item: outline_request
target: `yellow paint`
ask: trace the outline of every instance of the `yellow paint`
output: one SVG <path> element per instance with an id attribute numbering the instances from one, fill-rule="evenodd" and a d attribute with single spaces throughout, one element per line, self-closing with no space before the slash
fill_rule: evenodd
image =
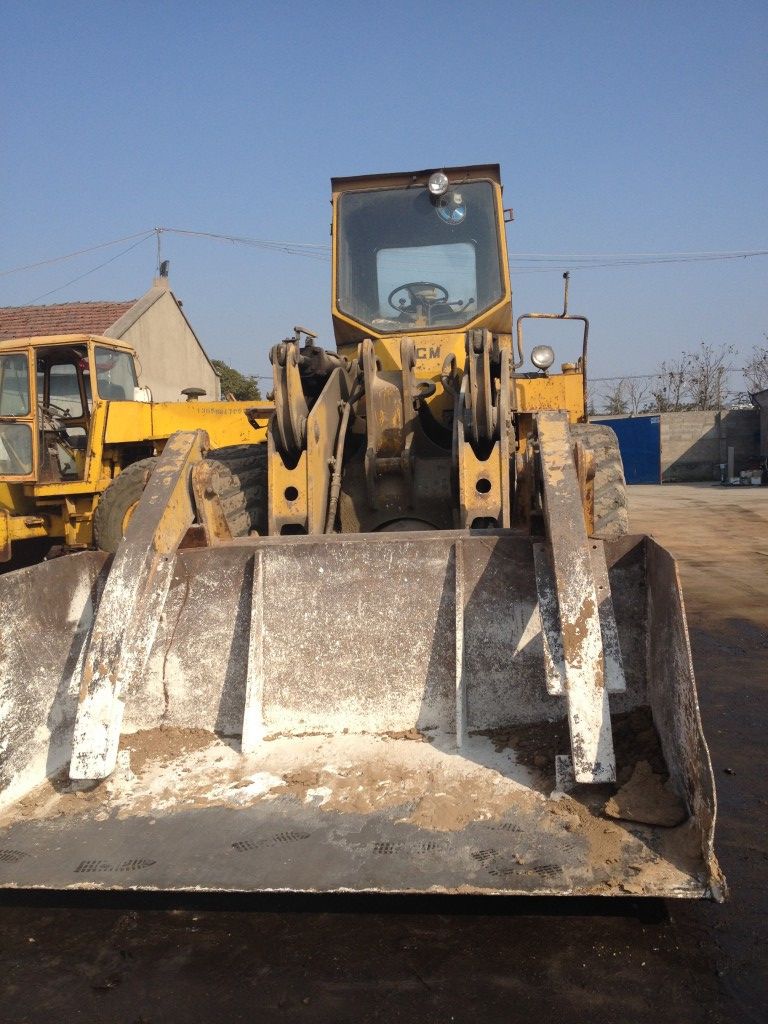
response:
<path id="1" fill-rule="evenodd" d="M 307 468 L 307 451 L 302 451 L 296 466 L 290 470 L 270 446 L 268 472 L 268 486 L 270 497 L 270 514 L 269 530 L 270 534 L 280 534 L 280 524 L 296 525 L 306 529 L 309 512 L 308 477 Z"/>
<path id="2" fill-rule="evenodd" d="M 544 410 L 562 410 L 568 413 L 569 421 L 574 423 L 584 418 L 583 377 L 580 373 L 544 375 L 529 378 L 515 377 L 515 394 L 517 410 L 522 413 Z"/>
<path id="3" fill-rule="evenodd" d="M 266 429 L 272 406 L 262 402 L 228 402 L 140 403 L 120 401 L 106 403 L 108 414 L 105 427 L 104 441 L 105 445 L 152 440 L 164 440 L 178 430 L 204 429 L 208 434 L 213 448 L 265 441 Z M 264 414 L 259 416 L 259 430 L 254 429 L 247 418 L 246 410 L 258 408 Z"/>
<path id="4" fill-rule="evenodd" d="M 466 332 L 478 328 L 490 328 L 499 339 L 500 344 L 512 345 L 512 294 L 509 274 L 501 183 L 494 168 L 457 169 L 457 180 L 490 180 L 494 190 L 503 292 L 500 302 L 468 324 L 435 332 L 408 331 L 402 333 L 413 338 L 417 357 L 415 372 L 417 378 L 433 380 L 437 385 L 435 393 L 428 401 L 436 418 L 442 422 L 444 412 L 452 410 L 454 397 L 445 394 L 440 379 L 446 357 L 454 354 L 459 371 L 464 369 Z M 339 309 L 337 289 L 339 256 L 337 227 L 340 197 L 346 192 L 389 187 L 408 187 L 413 185 L 413 175 L 395 174 L 346 179 L 336 183 L 333 191 L 332 260 L 332 312 L 338 350 L 352 360 L 357 357 L 359 344 L 363 338 L 371 337 L 382 374 L 400 372 L 400 354 L 401 334 L 377 334 L 373 328 L 353 320 Z M 515 407 L 522 412 L 545 410 L 566 410 L 572 423 L 584 418 L 583 376 L 569 367 L 568 373 L 515 379 Z"/>

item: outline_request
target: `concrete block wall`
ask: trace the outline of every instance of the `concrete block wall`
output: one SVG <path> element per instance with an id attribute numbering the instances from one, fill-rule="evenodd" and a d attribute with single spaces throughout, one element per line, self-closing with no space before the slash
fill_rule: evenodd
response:
<path id="1" fill-rule="evenodd" d="M 760 426 L 758 412 L 754 409 L 696 412 L 665 413 L 660 416 L 662 482 L 706 480 L 720 480 L 720 463 L 727 463 L 727 447 L 735 448 L 735 473 L 745 468 L 759 455 L 760 441 Z"/>
<path id="2" fill-rule="evenodd" d="M 763 458 L 768 457 L 768 388 L 751 395 L 753 403 L 757 406 L 759 411 L 760 423 L 760 453 Z"/>
<path id="3" fill-rule="evenodd" d="M 733 446 L 735 458 L 734 470 L 737 475 L 743 469 L 751 468 L 761 454 L 761 424 L 758 409 L 738 409 L 740 410 L 673 412 L 660 414 L 660 458 L 662 482 L 721 480 L 720 464 L 727 464 L 728 448 Z M 763 438 L 768 427 L 762 426 Z M 610 419 L 625 419 L 624 415 Z"/>

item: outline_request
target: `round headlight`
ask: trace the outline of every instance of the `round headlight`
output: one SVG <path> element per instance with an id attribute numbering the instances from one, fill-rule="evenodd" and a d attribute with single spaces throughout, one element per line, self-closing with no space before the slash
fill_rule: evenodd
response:
<path id="1" fill-rule="evenodd" d="M 552 348 L 547 345 L 538 345 L 533 348 L 531 352 L 531 360 L 534 366 L 541 370 L 546 370 L 553 364 L 555 356 Z"/>
<path id="2" fill-rule="evenodd" d="M 449 182 L 446 174 L 442 172 L 435 172 L 428 178 L 428 189 L 433 196 L 442 196 L 447 190 Z"/>

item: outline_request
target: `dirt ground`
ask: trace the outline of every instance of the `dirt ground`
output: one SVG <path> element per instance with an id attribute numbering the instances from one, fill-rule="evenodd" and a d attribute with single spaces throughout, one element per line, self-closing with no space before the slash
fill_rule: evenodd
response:
<path id="1" fill-rule="evenodd" d="M 268 898 L 52 897 L 45 893 L 0 895 L 0 1019 L 3 1023 L 56 1021 L 98 1024 L 174 1024 L 178 1022 L 405 1022 L 548 1021 L 599 1024 L 762 1022 L 768 1019 L 768 774 L 765 769 L 768 670 L 768 489 L 722 489 L 704 485 L 631 488 L 632 530 L 651 533 L 679 557 L 705 728 L 714 764 L 719 796 L 718 853 L 732 892 L 726 904 L 648 901 L 444 898 Z"/>

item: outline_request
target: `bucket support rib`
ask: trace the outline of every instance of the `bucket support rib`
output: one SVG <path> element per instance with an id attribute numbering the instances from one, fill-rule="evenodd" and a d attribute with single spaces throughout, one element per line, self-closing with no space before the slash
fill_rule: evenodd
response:
<path id="1" fill-rule="evenodd" d="M 145 670 L 173 573 L 178 548 L 195 516 L 190 484 L 190 467 L 201 459 L 209 444 L 205 431 L 178 432 L 169 439 L 133 515 L 112 564 L 85 650 L 74 734 L 70 778 L 92 780 L 105 778 L 115 769 L 125 700 L 133 681 Z"/>
<path id="2" fill-rule="evenodd" d="M 562 646 L 562 668 L 571 742 L 574 776 L 577 783 L 615 782 L 616 772 L 606 681 L 606 663 L 593 555 L 599 565 L 599 553 L 588 538 L 567 416 L 561 412 L 537 413 L 536 422 L 543 485 L 546 528 Z M 549 692 L 557 692 L 557 675 L 549 674 Z M 537 577 L 545 575 L 541 551 L 537 558 Z M 616 679 L 615 661 L 612 657 L 610 678 Z M 611 617 L 606 607 L 604 618 L 609 630 Z"/>

